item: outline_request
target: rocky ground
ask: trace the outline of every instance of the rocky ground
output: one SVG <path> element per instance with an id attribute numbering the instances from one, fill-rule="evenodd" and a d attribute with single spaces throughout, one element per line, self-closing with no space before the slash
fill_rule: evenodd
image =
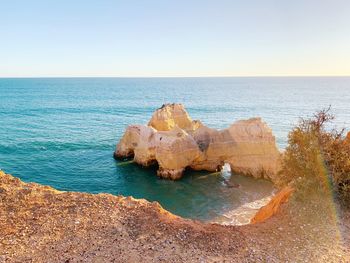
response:
<path id="1" fill-rule="evenodd" d="M 0 172 L 0 262 L 350 262 L 350 213 L 346 212 L 336 214 L 332 202 L 319 206 L 311 203 L 306 206 L 294 201 L 283 206 L 281 211 L 272 218 L 262 223 L 243 226 L 225 226 L 213 224 L 206 224 L 196 221 L 183 219 L 167 212 L 156 203 L 105 194 L 92 194 L 56 191 L 52 188 L 34 184 L 27 184 L 14 177 Z"/>

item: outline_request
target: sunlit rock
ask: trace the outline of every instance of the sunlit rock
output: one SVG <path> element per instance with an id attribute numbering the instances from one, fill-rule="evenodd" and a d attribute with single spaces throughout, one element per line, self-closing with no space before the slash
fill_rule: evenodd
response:
<path id="1" fill-rule="evenodd" d="M 294 190 L 292 187 L 288 186 L 284 188 L 273 197 L 268 204 L 259 209 L 255 216 L 251 219 L 251 223 L 253 224 L 263 222 L 274 215 L 278 212 L 282 204 L 287 202 Z"/>
<path id="2" fill-rule="evenodd" d="M 143 125 L 130 125 L 126 130 L 122 138 L 117 146 L 115 153 L 115 157 L 120 158 L 124 158 L 133 157 L 136 163 L 144 166 L 148 166 L 155 161 L 155 142 L 154 138 L 156 133 L 155 129 L 151 127 Z"/>
<path id="3" fill-rule="evenodd" d="M 345 143 L 350 145 L 350 132 L 348 132 L 346 137 L 344 141 Z"/>
<path id="4" fill-rule="evenodd" d="M 182 175 L 185 168 L 191 165 L 201 154 L 195 139 L 183 130 L 176 126 L 170 131 L 161 131 L 156 134 L 156 160 L 159 165 L 159 169 L 157 173 L 160 177 L 173 179 L 173 180 L 181 178 Z"/>
<path id="5" fill-rule="evenodd" d="M 232 171 L 256 177 L 270 178 L 274 182 L 279 166 L 280 153 L 276 145 L 271 129 L 259 118 L 237 121 L 228 128 L 223 130 L 218 130 L 210 128 L 197 121 L 193 122 L 181 104 L 169 104 L 163 106 L 154 113 L 148 125 L 133 125 L 128 127 L 124 135 L 118 144 L 115 154 L 117 158 L 133 157 L 136 163 L 146 166 L 156 163 L 160 166 L 157 173 L 160 177 L 172 179 L 180 179 L 186 167 L 197 170 L 217 171 L 226 163 L 230 165 Z"/>
<path id="6" fill-rule="evenodd" d="M 196 121 L 192 121 L 190 117 L 182 104 L 164 104 L 161 108 L 157 109 L 153 114 L 151 119 L 147 125 L 154 128 L 159 131 L 168 131 L 172 129 L 176 126 L 182 129 L 187 130 L 194 130 L 200 126 L 200 122 Z"/>

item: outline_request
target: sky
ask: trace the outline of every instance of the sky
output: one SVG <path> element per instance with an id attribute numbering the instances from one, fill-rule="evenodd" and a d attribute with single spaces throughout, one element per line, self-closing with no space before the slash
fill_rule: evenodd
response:
<path id="1" fill-rule="evenodd" d="M 188 0 L 58 0 L 1 0 L 0 11 L 0 77 L 142 77 L 237 76 L 289 76 L 350 75 L 350 1 L 346 0 Z"/>

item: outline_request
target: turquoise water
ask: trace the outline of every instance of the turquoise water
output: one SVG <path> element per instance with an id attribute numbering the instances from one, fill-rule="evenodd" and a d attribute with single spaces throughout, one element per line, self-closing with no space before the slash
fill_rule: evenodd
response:
<path id="1" fill-rule="evenodd" d="M 333 111 L 337 116 L 337 125 L 341 127 L 350 127 L 350 78 L 168 78 L 150 79 L 90 78 L 64 79 L 48 79 L 0 79 L 0 168 L 26 181 L 32 181 L 49 185 L 62 190 L 82 191 L 96 193 L 103 192 L 126 195 L 158 201 L 167 209 L 181 216 L 206 220 L 216 218 L 243 205 L 268 196 L 273 189 L 270 183 L 236 175 L 223 174 L 207 176 L 206 172 L 187 172 L 182 180 L 175 182 L 157 179 L 154 169 L 143 169 L 134 164 L 123 164 L 113 159 L 113 151 L 126 126 L 130 124 L 147 123 L 153 111 L 165 102 L 182 102 L 192 117 L 201 120 L 211 127 L 224 128 L 239 119 L 260 116 L 271 126 L 277 138 L 278 145 L 282 148 L 286 145 L 287 134 L 292 125 L 297 122 L 299 116 L 308 116 L 318 109 L 332 105 Z M 224 177 L 241 185 L 241 188 L 228 188 L 224 183 Z"/>

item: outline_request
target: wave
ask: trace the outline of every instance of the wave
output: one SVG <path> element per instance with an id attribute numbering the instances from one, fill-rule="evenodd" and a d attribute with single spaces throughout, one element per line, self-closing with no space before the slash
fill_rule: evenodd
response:
<path id="1" fill-rule="evenodd" d="M 249 224 L 251 219 L 261 207 L 265 206 L 271 199 L 274 194 L 273 190 L 270 195 L 254 201 L 245 203 L 242 205 L 234 209 L 224 213 L 221 217 L 213 220 L 214 223 L 217 223 L 225 225 L 244 225 Z"/>

